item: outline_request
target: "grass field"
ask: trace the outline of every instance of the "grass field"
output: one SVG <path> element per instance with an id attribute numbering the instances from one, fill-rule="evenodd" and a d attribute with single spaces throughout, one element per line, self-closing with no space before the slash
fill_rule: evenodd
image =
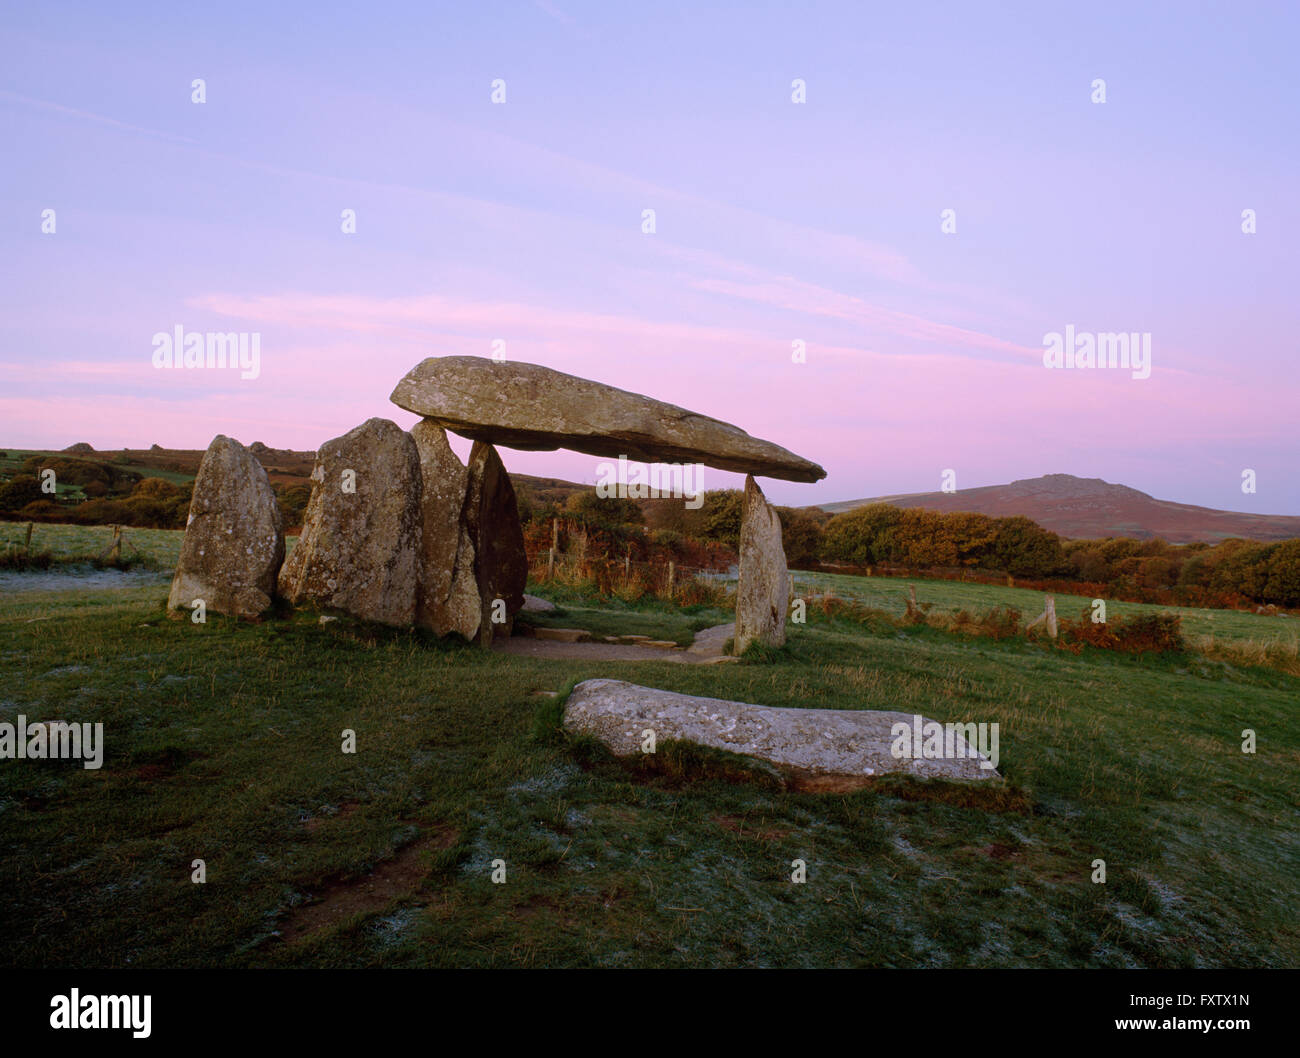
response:
<path id="1" fill-rule="evenodd" d="M 9 592 L 0 597 L 0 717 L 104 722 L 107 750 L 99 772 L 72 762 L 0 761 L 0 935 L 6 964 L 21 966 L 1143 966 L 1295 966 L 1298 961 L 1300 679 L 1270 668 L 1228 663 L 1195 652 L 1138 659 L 1089 650 L 1077 656 L 1017 639 L 999 641 L 811 615 L 769 663 L 711 666 L 525 659 L 339 621 L 321 626 L 310 612 L 253 625 L 210 616 L 205 626 L 163 613 L 166 578 L 109 590 Z M 555 733 L 553 700 L 536 696 L 590 677 L 615 677 L 673 690 L 780 706 L 914 710 L 941 721 L 998 721 L 1008 798 L 978 807 L 957 788 L 903 782 L 849 795 L 809 795 L 727 778 L 705 758 L 652 773 L 621 764 Z M 679 639 L 724 616 L 568 596 L 551 622 Z M 946 582 L 916 582 L 920 601 L 975 610 L 1007 602 L 1031 616 L 1037 593 Z M 906 582 L 836 578 L 833 590 L 901 611 Z M 1211 619 L 1250 641 L 1287 622 L 1215 611 Z M 165 563 L 181 535 L 128 530 L 128 536 Z M 1242 754 L 1242 729 L 1258 732 L 1258 753 Z M 807 861 L 807 884 L 790 882 L 793 859 Z M 356 731 L 357 753 L 340 752 L 343 729 Z M 190 882 L 193 860 L 206 861 L 207 883 Z M 1106 883 L 1090 881 L 1096 859 L 1106 860 Z M 505 861 L 506 883 L 491 882 L 495 860 Z"/>
<path id="2" fill-rule="evenodd" d="M 916 586 L 918 604 L 932 603 L 934 612 L 952 613 L 961 608 L 978 614 L 999 605 L 1017 608 L 1027 622 L 1043 611 L 1044 595 L 1042 591 L 969 582 L 857 576 L 801 572 L 792 573 L 793 582 L 799 591 L 820 593 L 829 590 L 839 598 L 852 599 L 899 616 L 905 612 L 909 584 Z M 1106 599 L 1107 614 L 1125 616 L 1144 613 L 1172 613 L 1180 615 L 1184 634 L 1193 640 L 1211 636 L 1225 643 L 1279 644 L 1294 652 L 1300 643 L 1300 621 L 1287 617 L 1267 617 L 1245 612 L 1124 602 Z M 1092 598 L 1055 593 L 1057 614 L 1061 617 L 1079 618 L 1091 606 Z"/>
<path id="3" fill-rule="evenodd" d="M 85 526 L 37 523 L 33 526 L 30 548 L 32 553 L 48 552 L 63 559 L 86 560 L 103 553 L 112 543 L 113 531 L 111 526 Z M 137 551 L 144 565 L 162 571 L 173 570 L 178 560 L 184 534 L 182 530 L 129 528 L 123 530 L 125 554 L 133 557 Z M 27 523 L 0 522 L 0 552 L 21 548 L 25 541 Z"/>

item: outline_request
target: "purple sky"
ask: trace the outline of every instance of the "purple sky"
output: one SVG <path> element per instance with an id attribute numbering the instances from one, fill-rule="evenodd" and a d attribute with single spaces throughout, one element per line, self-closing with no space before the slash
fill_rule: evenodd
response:
<path id="1" fill-rule="evenodd" d="M 648 5 L 540 2 L 368 5 L 361 14 L 305 5 L 7 5 L 0 17 L 0 129 L 8 162 L 0 173 L 0 446 L 204 447 L 215 433 L 307 450 L 374 415 L 415 422 L 386 399 L 399 378 L 423 356 L 493 352 L 611 383 L 727 420 L 825 465 L 830 477 L 816 486 L 764 481 L 769 497 L 793 505 L 937 488 L 950 467 L 961 489 L 1057 471 L 1105 478 L 1175 500 L 1237 510 L 1300 515 L 1298 110 L 1300 16 L 1295 5 L 977 4 Z M 154 369 L 152 336 L 175 329 L 259 333 L 261 375 Z M 1044 335 L 1075 331 L 1151 333 L 1152 371 L 1046 369 Z M 501 451 L 510 470 L 595 481 L 597 460 L 576 454 Z M 707 487 L 734 486 L 736 475 L 706 471 Z M 1241 493 L 1244 468 L 1257 471 L 1258 493 Z M 191 102 L 193 79 L 206 80 L 206 103 Z M 340 231 L 344 209 L 356 211 L 356 234 Z M 807 103 L 791 102 L 793 79 L 805 81 Z M 506 103 L 491 102 L 495 78 L 505 79 Z M 807 363 L 791 362 L 794 341 L 806 342 Z M 1257 231 L 1242 232 L 1244 209 L 1255 210 Z M 1106 102 L 1091 101 L 1096 78 L 1105 79 Z M 645 209 L 655 210 L 655 234 L 642 233 Z"/>

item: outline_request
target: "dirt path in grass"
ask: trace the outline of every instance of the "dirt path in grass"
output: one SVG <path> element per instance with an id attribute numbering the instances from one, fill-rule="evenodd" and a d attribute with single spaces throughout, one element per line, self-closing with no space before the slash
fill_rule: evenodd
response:
<path id="1" fill-rule="evenodd" d="M 614 644 L 602 642 L 567 642 L 520 636 L 493 641 L 492 649 L 498 652 L 520 656 L 559 659 L 630 661 L 663 661 L 686 664 L 717 664 L 723 658 L 722 647 L 734 632 L 734 623 L 706 629 L 696 633 L 691 647 L 672 650 L 631 644 Z"/>
<path id="2" fill-rule="evenodd" d="M 67 566 L 49 570 L 0 571 L 0 591 L 9 592 L 40 591 L 85 591 L 115 589 L 156 583 L 161 585 L 170 579 L 170 574 L 146 569 L 119 570 L 111 569 L 97 570 L 88 564 Z"/>
<path id="3" fill-rule="evenodd" d="M 528 637 L 513 637 L 509 639 L 493 640 L 492 649 L 497 652 L 519 656 L 560 659 L 635 661 L 664 661 L 678 663 L 704 663 L 709 659 L 690 654 L 684 649 L 672 650 L 631 645 L 590 642 L 565 642 L 533 639 Z"/>

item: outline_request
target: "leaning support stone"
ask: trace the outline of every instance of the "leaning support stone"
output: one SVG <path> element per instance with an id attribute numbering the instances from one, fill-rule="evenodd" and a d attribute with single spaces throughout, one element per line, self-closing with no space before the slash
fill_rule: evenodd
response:
<path id="1" fill-rule="evenodd" d="M 410 432 L 419 454 L 422 485 L 421 496 L 421 536 L 415 624 L 430 629 L 440 636 L 455 632 L 472 642 L 478 632 L 481 620 L 481 605 L 475 572 L 475 550 L 470 534 L 461 517 L 468 489 L 469 471 L 452 450 L 444 430 L 427 418 L 416 424 Z"/>
<path id="2" fill-rule="evenodd" d="M 255 617 L 269 608 L 285 552 L 280 509 L 264 468 L 250 452 L 237 441 L 219 434 L 208 446 L 197 473 L 183 542 L 169 597 L 168 607 L 189 609 L 200 598 L 206 610 L 241 617 Z M 115 545 L 120 549 L 120 528 L 115 534 Z"/>
<path id="3" fill-rule="evenodd" d="M 419 452 L 410 436 L 391 421 L 374 417 L 343 436 L 327 442 L 319 449 L 312 474 L 313 488 L 305 515 L 302 535 L 280 571 L 279 592 L 292 603 L 311 601 L 367 620 L 395 626 L 412 626 L 415 616 L 421 492 Z"/>
<path id="4" fill-rule="evenodd" d="M 756 641 L 776 647 L 785 643 L 785 621 L 789 598 L 789 576 L 782 542 L 781 525 L 777 512 L 767 501 L 752 476 L 747 476 L 744 493 L 740 539 L 739 575 L 736 599 L 736 628 L 734 650 L 736 654 L 742 653 L 750 643 Z"/>
<path id="5" fill-rule="evenodd" d="M 523 607 L 528 568 L 516 497 L 511 482 L 496 450 L 490 443 L 474 442 L 468 464 L 468 485 L 461 521 L 473 545 L 475 577 L 480 600 L 479 643 L 487 648 L 495 637 L 511 635 L 514 615 Z"/>

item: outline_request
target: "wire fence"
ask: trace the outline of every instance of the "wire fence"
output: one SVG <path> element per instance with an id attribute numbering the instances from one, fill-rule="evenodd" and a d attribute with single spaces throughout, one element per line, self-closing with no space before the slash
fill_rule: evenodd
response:
<path id="1" fill-rule="evenodd" d="M 734 574 L 727 570 L 683 564 L 673 560 L 645 560 L 632 558 L 630 553 L 620 556 L 584 550 L 566 551 L 547 549 L 535 555 L 529 563 L 529 578 L 538 583 L 556 583 L 629 599 L 651 596 L 685 605 L 707 602 L 723 603 L 728 595 L 726 583 Z"/>

